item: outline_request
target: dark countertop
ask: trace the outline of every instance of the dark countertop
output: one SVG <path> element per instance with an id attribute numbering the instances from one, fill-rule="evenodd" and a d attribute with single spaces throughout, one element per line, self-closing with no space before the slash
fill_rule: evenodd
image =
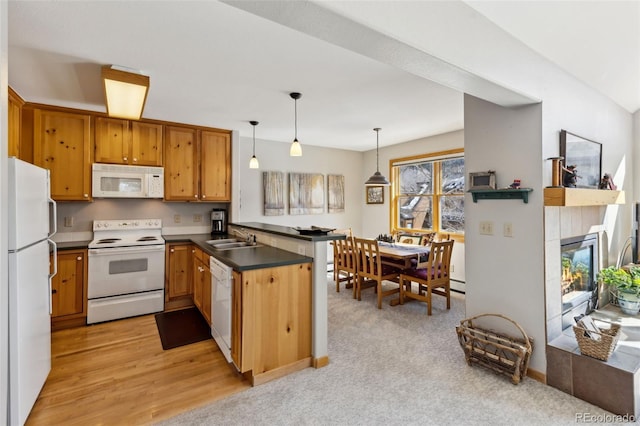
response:
<path id="1" fill-rule="evenodd" d="M 194 243 L 204 251 L 227 265 L 240 272 L 248 270 L 262 269 L 296 264 L 309 263 L 313 263 L 313 258 L 290 252 L 269 246 L 263 245 L 232 250 L 220 251 L 214 249 L 206 243 L 207 240 L 229 238 L 229 236 L 221 235 L 212 237 L 210 234 L 185 234 L 181 235 L 164 235 L 165 243 L 175 243 L 179 242 Z"/>
<path id="2" fill-rule="evenodd" d="M 292 238 L 308 241 L 328 241 L 346 239 L 345 235 L 332 233 L 315 235 L 301 235 L 295 228 L 284 226 L 269 224 L 254 222 L 245 222 L 241 223 L 230 223 L 229 225 L 265 232 Z"/>
<path id="3" fill-rule="evenodd" d="M 58 242 L 56 243 L 58 251 L 68 250 L 79 249 L 87 249 L 90 242 L 90 240 L 85 240 L 87 241 L 82 241 L 62 242 Z"/>
<path id="4" fill-rule="evenodd" d="M 227 238 L 232 238 L 235 236 L 219 235 L 213 236 L 210 234 L 180 234 L 176 235 L 162 235 L 166 243 L 194 243 L 204 251 L 219 260 L 238 271 L 261 269 L 296 264 L 309 263 L 313 262 L 313 258 L 301 255 L 265 245 L 260 245 L 253 247 L 222 251 L 216 250 L 206 243 L 207 240 Z M 56 244 L 59 251 L 78 249 L 87 249 L 90 241 L 62 242 Z"/>

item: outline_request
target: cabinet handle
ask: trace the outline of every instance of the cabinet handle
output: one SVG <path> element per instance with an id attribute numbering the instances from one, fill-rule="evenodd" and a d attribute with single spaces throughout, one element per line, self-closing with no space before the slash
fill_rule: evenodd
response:
<path id="1" fill-rule="evenodd" d="M 133 160 L 133 162 L 137 162 L 137 158 L 134 157 Z"/>
<path id="2" fill-rule="evenodd" d="M 79 261 L 83 260 L 82 259 L 82 256 L 78 256 L 77 259 Z"/>
<path id="3" fill-rule="evenodd" d="M 86 194 L 83 194 L 83 196 L 84 198 L 88 198 L 88 194 L 84 193 Z"/>
<path id="4" fill-rule="evenodd" d="M 196 195 L 193 196 L 197 199 L 198 197 L 197 193 Z"/>
<path id="5" fill-rule="evenodd" d="M 57 290 L 56 289 L 52 289 L 51 293 L 52 291 L 52 294 L 56 294 L 57 292 Z"/>
<path id="6" fill-rule="evenodd" d="M 206 197 L 207 196 L 203 194 L 202 197 L 202 199 L 205 199 Z"/>
<path id="7" fill-rule="evenodd" d="M 175 249 L 172 248 L 170 251 L 172 253 L 174 253 Z"/>
<path id="8" fill-rule="evenodd" d="M 126 157 L 127 156 L 123 157 L 123 161 L 127 161 L 129 159 Z"/>

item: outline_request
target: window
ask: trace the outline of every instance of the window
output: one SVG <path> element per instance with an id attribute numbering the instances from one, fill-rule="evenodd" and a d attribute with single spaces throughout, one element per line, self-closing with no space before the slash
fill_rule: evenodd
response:
<path id="1" fill-rule="evenodd" d="M 396 229 L 410 229 L 448 233 L 462 237 L 464 233 L 464 199 L 465 183 L 464 158 L 462 150 L 455 150 L 416 157 L 408 159 L 391 160 L 393 181 L 392 192 L 393 199 L 391 205 L 392 226 Z"/>

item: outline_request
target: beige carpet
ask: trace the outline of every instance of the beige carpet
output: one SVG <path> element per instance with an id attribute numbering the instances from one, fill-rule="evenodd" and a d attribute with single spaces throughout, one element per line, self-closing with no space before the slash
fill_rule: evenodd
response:
<path id="1" fill-rule="evenodd" d="M 444 298 L 434 296 L 433 316 L 427 317 L 424 303 L 414 302 L 392 308 L 386 299 L 382 310 L 376 309 L 372 288 L 364 292 L 362 301 L 352 300 L 350 291 L 335 292 L 335 284 L 328 280 L 329 330 L 329 365 L 321 369 L 310 368 L 230 397 L 207 406 L 178 416 L 163 423 L 167 425 L 345 425 L 353 424 L 506 425 L 576 425 L 576 413 L 588 413 L 605 416 L 611 413 L 528 378 L 516 387 L 507 378 L 481 368 L 467 366 L 456 336 L 455 327 L 464 317 L 464 296 L 456 293 L 452 298 L 452 309 L 447 312 Z"/>

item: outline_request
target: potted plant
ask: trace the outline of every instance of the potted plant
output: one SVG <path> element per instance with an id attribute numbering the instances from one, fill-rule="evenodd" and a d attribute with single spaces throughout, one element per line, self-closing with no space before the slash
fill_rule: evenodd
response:
<path id="1" fill-rule="evenodd" d="M 618 303 L 623 312 L 632 315 L 636 315 L 640 310 L 640 267 L 632 266 L 627 269 L 610 266 L 600 271 L 597 276 L 599 282 L 609 286 L 615 296 L 617 295 Z"/>

